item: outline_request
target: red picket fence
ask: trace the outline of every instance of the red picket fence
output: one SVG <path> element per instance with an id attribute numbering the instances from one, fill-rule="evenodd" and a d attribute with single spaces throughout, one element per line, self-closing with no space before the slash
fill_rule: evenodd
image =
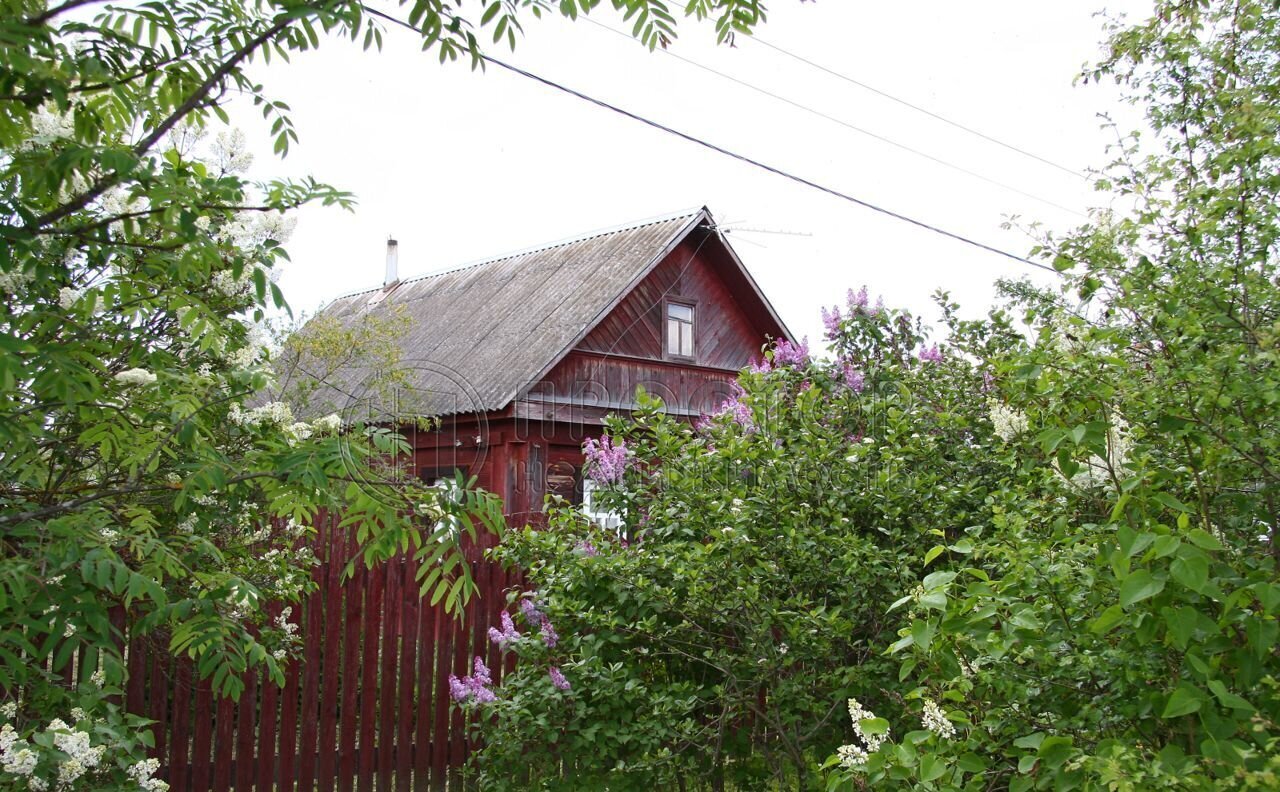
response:
<path id="1" fill-rule="evenodd" d="M 450 709 L 447 676 L 469 674 L 473 656 L 482 655 L 498 680 L 503 671 L 498 653 L 485 634 L 505 605 L 504 590 L 520 581 L 495 563 L 472 561 L 471 570 L 480 593 L 469 602 L 462 622 L 419 598 L 413 561 L 398 559 L 371 570 L 358 563 L 351 579 L 341 580 L 343 567 L 356 551 L 351 532 L 330 522 L 321 525 L 314 545 L 321 564 L 313 571 L 318 587 L 292 615 L 304 644 L 302 659 L 290 663 L 283 689 L 256 674 L 245 676 L 246 687 L 238 702 L 215 697 L 207 681 L 198 681 L 189 660 L 176 660 L 143 637 L 128 643 L 126 709 L 155 720 L 156 755 L 174 792 L 273 791 L 285 792 L 426 791 L 458 788 L 468 748 L 462 716 Z"/>

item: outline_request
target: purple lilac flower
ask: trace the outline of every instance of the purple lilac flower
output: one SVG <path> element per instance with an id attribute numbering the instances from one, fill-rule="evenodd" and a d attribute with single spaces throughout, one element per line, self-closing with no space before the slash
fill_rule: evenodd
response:
<path id="1" fill-rule="evenodd" d="M 559 636 L 548 618 L 543 614 L 541 625 L 541 636 L 544 643 L 548 648 L 554 648 L 558 645 Z"/>
<path id="2" fill-rule="evenodd" d="M 922 347 L 918 354 L 920 362 L 937 363 L 942 362 L 943 355 L 936 344 L 926 348 Z"/>
<path id="3" fill-rule="evenodd" d="M 488 636 L 492 642 L 502 648 L 520 638 L 521 634 L 517 631 L 509 613 L 504 610 L 501 614 L 500 618 L 501 622 L 501 630 L 491 627 L 488 629 Z"/>
<path id="4" fill-rule="evenodd" d="M 489 670 L 480 656 L 475 656 L 473 667 L 473 680 L 480 685 L 487 686 L 492 683 L 491 675 Z"/>
<path id="5" fill-rule="evenodd" d="M 608 435 L 603 435 L 597 440 L 590 439 L 583 445 L 588 465 L 588 474 L 596 483 L 604 485 L 621 483 L 630 453 L 623 440 L 618 440 L 615 444 Z"/>
<path id="6" fill-rule="evenodd" d="M 460 679 L 451 674 L 448 680 L 451 696 L 455 701 L 464 702 L 470 700 L 479 703 L 487 703 L 497 700 L 497 695 L 489 688 L 492 683 L 491 673 L 484 663 L 481 657 L 474 657 L 473 675 L 464 677 Z"/>
<path id="7" fill-rule="evenodd" d="M 867 287 L 865 285 L 856 293 L 850 288 L 847 293 L 847 302 L 848 308 L 851 314 L 864 313 L 867 308 L 869 299 Z"/>
<path id="8" fill-rule="evenodd" d="M 863 373 L 847 362 L 842 365 L 843 382 L 849 389 L 856 393 L 860 393 L 864 390 L 865 384 L 865 377 Z"/>
<path id="9" fill-rule="evenodd" d="M 839 307 L 834 307 L 829 310 L 824 307 L 821 311 L 825 332 L 825 338 L 828 340 L 834 340 L 838 337 L 842 318 Z"/>
<path id="10" fill-rule="evenodd" d="M 748 367 L 749 372 L 755 374 L 767 374 L 771 372 L 773 367 L 769 359 L 766 357 L 756 361 L 752 361 Z"/>
<path id="11" fill-rule="evenodd" d="M 736 399 L 728 401 L 723 405 L 725 411 L 730 413 L 734 421 L 746 431 L 750 432 L 755 429 L 754 417 L 751 409 L 749 405 Z"/>
<path id="12" fill-rule="evenodd" d="M 582 553 L 585 557 L 595 557 L 599 555 L 599 551 L 589 540 L 583 539 L 576 545 L 576 549 Z"/>
<path id="13" fill-rule="evenodd" d="M 789 365 L 799 367 L 808 363 L 809 351 L 806 338 L 796 345 L 785 339 L 778 341 L 775 346 L 773 359 L 774 365 Z"/>
<path id="14" fill-rule="evenodd" d="M 549 675 L 555 687 L 560 690 L 565 691 L 570 690 L 570 684 L 558 667 L 551 667 L 549 670 Z"/>
<path id="15" fill-rule="evenodd" d="M 519 606 L 527 624 L 534 626 L 541 624 L 542 614 L 533 598 L 527 597 L 521 599 Z"/>
<path id="16" fill-rule="evenodd" d="M 982 387 L 982 393 L 988 393 L 995 389 L 995 377 L 988 371 L 984 371 L 982 377 L 983 382 Z"/>
<path id="17" fill-rule="evenodd" d="M 448 678 L 448 682 L 451 698 L 456 701 L 460 702 L 466 700 L 471 695 L 467 685 L 455 675 L 451 674 Z"/>

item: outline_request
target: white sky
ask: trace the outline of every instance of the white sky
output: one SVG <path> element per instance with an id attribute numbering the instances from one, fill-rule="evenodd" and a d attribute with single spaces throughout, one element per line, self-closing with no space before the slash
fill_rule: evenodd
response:
<path id="1" fill-rule="evenodd" d="M 936 316 L 929 294 L 944 287 L 972 314 L 986 310 L 997 276 L 1052 277 L 750 167 L 496 68 L 474 74 L 466 64 L 439 65 L 434 54 L 423 54 L 407 31 L 389 28 L 383 53 L 365 52 L 345 41 L 326 40 L 318 52 L 258 70 L 270 93 L 289 103 L 302 141 L 284 162 L 271 158 L 265 129 L 246 113 L 236 119 L 261 147 L 251 176 L 311 175 L 357 194 L 358 211 L 304 208 L 280 283 L 295 310 L 309 312 L 341 293 L 381 284 L 387 235 L 399 241 L 402 279 L 597 229 L 706 204 L 722 225 L 784 230 L 805 236 L 738 232 L 729 238 L 793 332 L 820 339 L 819 307 L 840 302 L 846 289 L 866 284 L 889 303 Z M 1100 130 L 1099 111 L 1110 111 L 1135 124 L 1134 110 L 1118 107 L 1113 86 L 1071 85 L 1082 64 L 1099 56 L 1104 8 L 1142 19 L 1150 4 L 1139 0 L 850 2 L 777 0 L 760 38 L 877 88 L 1060 163 L 1082 169 L 1102 164 L 1111 134 Z M 588 23 L 558 19 L 530 20 L 514 54 L 494 46 L 493 55 L 580 91 L 838 190 L 1021 255 L 1033 244 L 1023 233 L 999 228 L 1010 213 L 1062 231 L 1081 221 L 1076 215 L 965 175 L 753 92 Z M 672 51 L 799 103 L 1078 211 L 1106 200 L 1078 178 L 993 145 L 745 40 L 735 48 L 715 47 L 712 26 L 686 22 Z M 619 18 L 602 8 L 593 18 L 621 29 Z"/>

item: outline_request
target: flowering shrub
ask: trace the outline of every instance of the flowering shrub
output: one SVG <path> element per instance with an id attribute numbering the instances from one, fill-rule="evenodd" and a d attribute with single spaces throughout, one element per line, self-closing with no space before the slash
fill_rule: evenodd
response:
<path id="1" fill-rule="evenodd" d="M 145 792 L 167 792 L 169 784 L 154 776 L 159 768 L 159 760 L 143 758 L 150 742 L 145 719 L 124 713 L 106 697 L 120 694 L 120 690 L 102 686 L 105 678 L 100 673 L 76 691 L 66 691 L 57 696 L 58 706 L 49 701 L 26 702 L 10 699 L 0 706 L 0 788 L 36 792 L 56 790 L 107 789 L 139 789 Z M 46 723 L 28 714 L 28 710 L 36 708 L 42 715 L 71 703 L 63 717 L 54 717 Z"/>
<path id="2" fill-rule="evenodd" d="M 408 449 L 391 431 L 349 425 L 292 397 L 277 354 L 302 342 L 278 342 L 266 317 L 288 311 L 275 279 L 292 226 L 287 211 L 310 201 L 351 206 L 349 195 L 310 179 L 252 182 L 246 173 L 251 157 L 242 134 L 211 135 L 226 97 L 247 92 L 268 111 L 285 151 L 294 131 L 278 105 L 242 69 L 258 48 L 298 49 L 318 9 L 283 15 L 271 4 L 179 0 L 151 6 L 36 2 L 9 4 L 0 18 L 0 78 L 8 98 L 0 102 L 0 237 L 0 436 L 4 465 L 0 495 L 0 690 L 19 706 L 3 764 L 5 772 L 63 788 L 156 787 L 142 766 L 126 779 L 114 757 L 134 751 L 144 722 L 113 716 L 107 699 L 69 700 L 93 672 L 115 687 L 126 677 L 120 646 L 139 640 L 188 658 L 220 695 L 238 695 L 245 674 L 259 672 L 279 684 L 300 640 L 290 619 L 272 609 L 298 600 L 312 583 L 306 528 L 324 513 L 343 515 L 371 563 L 412 545 L 439 552 L 423 564 L 455 558 L 471 516 L 497 523 L 497 499 L 471 492 L 455 499 L 388 472 L 384 461 Z M 389 348 L 386 335 L 348 327 L 339 353 L 344 357 Z M 453 571 L 433 578 L 453 610 L 472 588 Z M 324 18 L 327 30 L 358 28 L 359 21 L 341 14 Z M 72 706 L 87 714 L 64 730 Z M 426 502 L 429 521 L 414 513 Z"/>
<path id="3" fill-rule="evenodd" d="M 1101 186 L 1116 188 L 1136 209 L 1126 216 L 1103 214 L 1066 237 L 1045 236 L 1040 253 L 1064 275 L 1054 289 L 1007 282 L 1002 289 L 1012 310 L 975 323 L 951 319 L 950 348 L 982 368 L 992 429 L 1012 475 L 987 496 L 991 513 L 919 556 L 920 584 L 895 606 L 899 621 L 891 651 L 899 658 L 902 702 L 922 702 L 922 729 L 886 744 L 851 771 L 831 756 L 832 784 L 841 788 L 1028 789 L 1271 789 L 1280 784 L 1280 540 L 1275 529 L 1280 498 L 1276 333 L 1280 312 L 1278 226 L 1280 147 L 1273 124 L 1260 136 L 1248 132 L 1259 118 L 1276 118 L 1274 87 L 1280 80 L 1280 13 L 1273 3 L 1158 3 L 1151 21 L 1114 32 L 1107 59 L 1087 76 L 1120 78 L 1146 107 L 1160 144 L 1150 149 L 1124 139 Z"/>
<path id="4" fill-rule="evenodd" d="M 867 307 L 865 293 L 830 323 L 835 359 L 817 359 L 801 344 L 780 343 L 742 375 L 729 403 L 691 427 L 667 417 L 650 398 L 634 422 L 612 422 L 606 436 L 641 460 L 596 493 L 603 506 L 623 515 L 620 532 L 602 530 L 573 509 L 551 508 L 549 529 L 509 535 L 496 553 L 524 570 L 539 599 L 519 598 L 529 632 L 549 617 L 560 631 L 552 646 L 527 636 L 501 644 L 520 659 L 483 709 L 484 743 L 476 758 L 482 788 L 645 789 L 717 783 L 758 784 L 761 778 L 788 779 L 789 786 L 818 784 L 816 767 L 845 744 L 872 751 L 889 732 L 870 722 L 856 743 L 837 725 L 838 703 L 856 695 L 874 709 L 902 709 L 883 692 L 895 686 L 897 667 L 882 651 L 896 637 L 885 612 L 916 583 L 909 561 L 943 535 L 981 518 L 987 493 L 1009 473 L 1008 463 L 985 456 L 1004 445 L 994 439 L 985 402 L 969 397 L 983 382 L 979 370 L 955 355 L 922 363 L 916 353 L 925 336 L 920 323 L 900 311 Z"/>

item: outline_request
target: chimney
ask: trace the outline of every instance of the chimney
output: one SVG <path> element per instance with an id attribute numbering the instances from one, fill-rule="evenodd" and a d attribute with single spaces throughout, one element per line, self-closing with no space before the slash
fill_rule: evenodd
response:
<path id="1" fill-rule="evenodd" d="M 386 255 L 386 266 L 384 282 L 384 288 L 388 288 L 398 283 L 398 242 L 394 239 L 389 238 L 387 242 Z"/>

